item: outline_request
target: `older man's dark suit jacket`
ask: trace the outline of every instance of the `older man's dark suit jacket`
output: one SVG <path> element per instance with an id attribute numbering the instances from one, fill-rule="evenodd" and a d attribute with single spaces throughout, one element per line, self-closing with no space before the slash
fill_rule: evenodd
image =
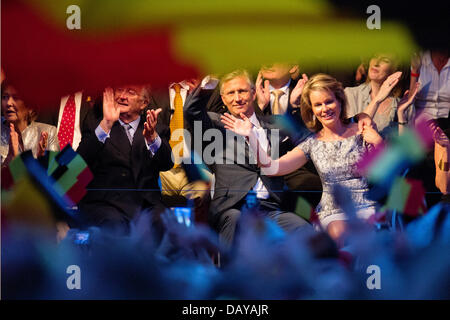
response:
<path id="1" fill-rule="evenodd" d="M 281 200 L 281 193 L 284 189 L 284 182 L 283 177 L 271 177 L 262 174 L 260 169 L 252 159 L 244 139 L 242 136 L 237 136 L 229 130 L 226 130 L 220 120 L 220 114 L 212 112 L 207 112 L 205 107 L 207 99 L 201 90 L 197 89 L 186 101 L 184 109 L 184 116 L 192 128 L 195 121 L 201 121 L 203 135 L 209 129 L 218 129 L 222 134 L 222 150 L 216 150 L 215 159 L 220 161 L 221 158 L 224 164 L 216 163 L 208 163 L 204 153 L 203 158 L 205 162 L 215 174 L 215 187 L 214 194 L 211 205 L 211 214 L 210 221 L 214 226 L 217 222 L 222 212 L 234 207 L 244 199 L 247 194 L 255 185 L 259 177 L 269 191 L 270 197 L 270 201 L 280 204 Z M 271 150 L 279 150 L 280 156 L 290 150 L 292 146 L 289 136 L 280 131 L 278 139 L 271 139 L 271 131 L 267 130 L 268 138 Z M 226 136 L 228 132 L 230 139 L 241 139 L 240 144 L 246 146 L 245 148 L 236 148 L 230 152 L 226 152 Z M 262 116 L 257 116 L 261 126 L 265 129 L 276 129 L 276 126 L 264 120 Z M 202 145 L 203 150 L 196 150 L 199 155 L 209 143 L 208 141 Z M 245 159 L 245 163 L 238 163 L 240 158 Z M 203 139 L 194 135 L 193 139 Z"/>
<path id="2" fill-rule="evenodd" d="M 161 195 L 158 183 L 159 172 L 168 170 L 172 168 L 171 150 L 168 140 L 169 128 L 158 123 L 157 130 L 162 141 L 160 148 L 154 155 L 148 150 L 142 133 L 145 120 L 142 116 L 131 146 L 123 128 L 118 121 L 114 124 L 110 133 L 110 138 L 106 139 L 105 143 L 101 143 L 94 132 L 103 117 L 92 110 L 88 115 L 83 128 L 82 139 L 77 151 L 84 159 L 94 174 L 94 178 L 88 186 L 89 191 L 80 203 L 80 211 L 92 211 L 84 213 L 93 217 L 97 215 L 90 213 L 97 207 L 111 207 L 123 215 L 125 219 L 132 219 L 137 210 L 148 208 L 161 207 Z M 102 219 L 102 217 L 95 217 L 94 220 Z M 99 221 L 92 221 L 98 224 Z"/>

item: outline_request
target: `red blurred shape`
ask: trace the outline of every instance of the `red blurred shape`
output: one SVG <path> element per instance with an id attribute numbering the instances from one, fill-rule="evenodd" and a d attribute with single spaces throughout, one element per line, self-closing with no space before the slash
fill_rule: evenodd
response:
<path id="1" fill-rule="evenodd" d="M 154 87 L 165 87 L 172 81 L 197 77 L 199 73 L 196 67 L 176 60 L 171 41 L 173 32 L 170 28 L 148 29 L 139 32 L 103 35 L 84 32 L 79 30 L 68 30 L 64 24 L 59 27 L 47 23 L 44 16 L 38 16 L 31 7 L 21 2 L 3 1 L 1 13 L 2 57 L 2 67 L 5 71 L 7 80 L 14 85 L 30 107 L 37 109 L 48 109 L 55 99 L 82 89 L 88 92 L 96 92 L 108 86 L 149 83 Z"/>

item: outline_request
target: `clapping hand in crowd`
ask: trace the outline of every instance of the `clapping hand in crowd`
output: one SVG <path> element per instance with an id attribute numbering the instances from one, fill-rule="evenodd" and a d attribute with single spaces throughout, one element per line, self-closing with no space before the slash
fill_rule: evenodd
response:
<path id="1" fill-rule="evenodd" d="M 301 100 L 301 96 L 305 85 L 308 80 L 308 78 L 306 74 L 302 74 L 302 79 L 299 80 L 294 88 L 291 93 L 290 98 L 290 103 L 295 107 L 299 107 Z"/>
<path id="2" fill-rule="evenodd" d="M 379 90 L 377 95 L 374 99 L 379 103 L 380 103 L 386 99 L 391 92 L 394 87 L 396 86 L 399 81 L 402 74 L 402 73 L 403 72 L 399 71 L 390 75 L 383 83 Z"/>
<path id="3" fill-rule="evenodd" d="M 10 123 L 10 145 L 9 152 L 12 153 L 12 156 L 15 157 L 19 154 L 19 136 L 17 132 L 13 123 Z"/>
<path id="4" fill-rule="evenodd" d="M 147 110 L 146 121 L 144 124 L 143 135 L 147 142 L 147 144 L 152 142 L 156 139 L 157 135 L 156 128 L 158 115 L 163 110 L 160 108 L 157 109 Z"/>
<path id="5" fill-rule="evenodd" d="M 119 119 L 120 113 L 120 107 L 115 100 L 114 94 L 114 90 L 111 88 L 106 88 L 103 94 L 103 118 L 100 125 L 105 132 L 109 133 L 114 123 Z"/>
<path id="6" fill-rule="evenodd" d="M 270 97 L 269 80 L 264 80 L 263 84 L 263 79 L 261 71 L 258 74 L 255 85 L 256 85 L 256 91 L 257 103 L 260 109 L 263 110 L 269 105 L 270 101 Z"/>
<path id="7" fill-rule="evenodd" d="M 406 90 L 401 100 L 400 101 L 399 100 L 397 114 L 398 112 L 398 118 L 399 122 L 404 122 L 405 120 L 405 113 L 412 104 L 414 101 L 421 83 L 417 82 L 414 87 L 412 91 Z"/>
<path id="8" fill-rule="evenodd" d="M 40 138 L 38 144 L 38 151 L 37 156 L 40 157 L 44 156 L 46 149 L 48 145 L 48 133 L 44 131 L 42 132 L 41 133 Z"/>

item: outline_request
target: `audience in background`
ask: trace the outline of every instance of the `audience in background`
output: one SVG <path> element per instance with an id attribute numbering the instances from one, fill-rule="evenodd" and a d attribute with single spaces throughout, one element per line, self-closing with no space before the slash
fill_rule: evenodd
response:
<path id="1" fill-rule="evenodd" d="M 0 152 L 3 170 L 20 153 L 30 149 L 35 157 L 44 156 L 46 150 L 57 151 L 69 144 L 84 158 L 95 176 L 79 206 L 84 223 L 69 230 L 67 224 L 52 224 L 31 226 L 23 216 L 2 215 L 2 271 L 7 277 L 2 278 L 2 296 L 7 299 L 346 299 L 448 299 L 449 257 L 441 254 L 450 250 L 448 117 L 450 106 L 449 50 L 433 49 L 412 59 L 410 89 L 402 95 L 396 87 L 402 75 L 392 54 L 378 54 L 371 59 L 366 71 L 361 65 L 357 72 L 358 80 L 366 79 L 360 86 L 345 88 L 331 76 L 318 74 L 309 78 L 295 64 L 277 63 L 260 68 L 255 87 L 244 70 L 227 74 L 218 87 L 212 78 L 174 83 L 160 92 L 150 93 L 147 87 L 131 85 L 105 90 L 101 110 L 94 110 L 92 98 L 80 91 L 60 99 L 58 112 L 40 117 L 52 125 L 36 122 L 36 115 L 2 73 L 2 119 Z M 355 168 L 363 154 L 393 134 L 402 133 L 407 126 L 413 127 L 415 114 L 435 120 L 429 124 L 433 132 L 434 148 L 428 155 L 428 172 L 419 165 L 409 173 L 423 181 L 428 192 L 427 179 L 443 194 L 442 201 L 401 227 L 377 220 L 381 204 L 368 197 L 369 183 Z M 209 166 L 215 177 L 214 195 L 209 208 L 209 184 L 190 181 L 183 167 L 172 161 L 190 155 L 190 147 L 184 144 L 181 153 L 172 158 L 172 151 L 179 142 L 173 135 L 177 128 L 189 130 L 194 140 L 193 122 L 201 119 L 203 131 L 210 128 L 247 137 L 230 162 L 228 153 L 214 155 L 224 161 Z M 192 199 L 205 210 L 210 209 L 210 226 L 197 224 L 194 217 L 175 215 L 162 200 L 158 180 L 159 176 L 165 194 Z M 295 191 L 323 190 L 317 210 L 319 221 L 314 230 L 302 217 L 284 209 L 296 200 Z M 282 132 L 279 141 L 271 141 L 267 129 L 277 128 L 275 120 L 289 115 L 302 128 L 312 130 L 298 140 Z M 83 270 L 83 291 L 67 291 L 67 266 L 76 264 Z M 383 271 L 383 291 L 366 290 L 367 268 L 377 264 Z M 300 169 L 309 159 L 318 167 L 321 183 L 313 164 L 311 170 Z M 280 147 L 280 158 L 270 159 L 269 149 Z M 349 121 L 355 115 L 362 119 L 358 125 Z M 386 220 L 396 216 L 387 210 Z M 304 196 L 314 206 L 314 197 Z M 235 162 L 241 158 L 247 160 L 244 164 Z M 282 187 L 285 181 L 291 193 Z M 40 181 L 32 181 L 38 189 Z M 431 267 L 433 272 L 422 273 Z"/>
<path id="2" fill-rule="evenodd" d="M 40 111 L 38 115 L 38 121 L 49 124 L 57 127 L 60 146 L 61 151 L 69 143 L 75 151 L 81 141 L 81 137 L 83 125 L 89 110 L 91 109 L 94 102 L 92 97 L 81 91 L 62 97 L 50 110 Z M 56 113 L 55 110 L 59 110 Z"/>
<path id="3" fill-rule="evenodd" d="M 348 104 L 347 113 L 347 117 L 352 117 L 360 112 L 364 112 L 373 118 L 378 130 L 382 136 L 386 136 L 395 128 L 394 134 L 404 126 L 412 123 L 414 115 L 414 108 L 412 104 L 417 88 L 411 88 L 411 93 L 408 98 L 400 101 L 398 89 L 394 88 L 389 96 L 382 103 L 372 102 L 377 95 L 384 81 L 390 76 L 395 76 L 397 80 L 394 87 L 398 82 L 402 73 L 396 72 L 397 64 L 394 57 L 388 54 L 378 54 L 371 59 L 369 65 L 366 82 L 356 87 L 349 87 L 345 88 L 345 92 Z"/>
<path id="4" fill-rule="evenodd" d="M 31 150 L 34 157 L 43 156 L 46 150 L 55 151 L 59 151 L 59 144 L 56 129 L 56 127 L 35 121 L 36 117 L 36 113 L 29 107 L 25 103 L 15 88 L 5 80 L 1 85 L 2 97 L 1 103 L 2 111 L 1 140 L 0 151 L 2 166 L 7 166 L 12 159 L 24 151 Z"/>
<path id="5" fill-rule="evenodd" d="M 425 52 L 422 56 L 414 55 L 411 61 L 411 74 L 410 91 L 412 92 L 418 81 L 420 84 L 415 104 L 417 116 L 424 115 L 431 119 L 446 120 L 446 126 L 441 128 L 445 130 L 448 126 L 448 121 L 450 106 L 450 63 L 448 50 L 442 49 L 433 49 Z"/>

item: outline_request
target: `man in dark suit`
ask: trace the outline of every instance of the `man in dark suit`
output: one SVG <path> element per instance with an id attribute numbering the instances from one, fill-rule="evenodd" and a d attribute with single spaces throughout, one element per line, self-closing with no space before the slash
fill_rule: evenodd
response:
<path id="1" fill-rule="evenodd" d="M 170 169 L 173 165 L 170 146 L 168 142 L 169 130 L 158 123 L 157 118 L 161 110 L 147 110 L 146 117 L 141 115 L 149 102 L 149 92 L 144 86 L 128 86 L 114 90 L 110 88 L 106 89 L 103 96 L 103 115 L 99 119 L 94 112 L 90 112 L 83 128 L 82 140 L 77 151 L 86 161 L 95 176 L 88 187 L 89 191 L 79 204 L 80 211 L 90 225 L 94 225 L 106 228 L 119 234 L 126 234 L 129 230 L 129 223 L 140 210 L 151 209 L 157 213 L 164 209 L 161 203 L 161 195 L 158 183 L 159 172 Z"/>
<path id="2" fill-rule="evenodd" d="M 206 108 L 209 112 L 224 113 L 228 111 L 222 102 L 218 85 L 218 80 L 210 76 L 206 76 L 201 82 L 196 79 L 184 80 L 178 83 L 180 85 L 180 94 L 182 98 L 182 103 L 184 104 L 188 95 L 199 85 L 203 87 L 205 97 L 208 96 Z M 149 104 L 149 108 L 154 109 L 162 108 L 157 121 L 169 127 L 171 118 L 172 118 L 175 108 L 174 98 L 176 94 L 175 89 L 176 83 L 171 83 L 167 89 L 159 90 L 152 90 Z"/>
<path id="3" fill-rule="evenodd" d="M 275 64 L 263 66 L 258 74 L 256 83 L 257 105 L 256 112 L 260 114 L 276 117 L 288 116 L 292 119 L 303 134 L 298 134 L 297 137 L 292 137 L 298 144 L 309 132 L 302 120 L 299 104 L 299 101 L 293 104 L 291 101 L 291 95 L 298 88 L 299 82 L 297 78 L 299 73 L 299 66 L 295 64 L 283 63 L 273 63 Z M 284 177 L 287 185 L 291 192 L 286 193 L 283 201 L 291 211 L 295 208 L 297 196 L 295 191 L 302 191 L 301 196 L 308 200 L 314 208 L 320 200 L 322 188 L 321 181 L 314 165 L 310 159 L 303 167 L 289 174 Z"/>
<path id="4" fill-rule="evenodd" d="M 203 150 L 198 150 L 198 154 L 203 154 L 203 159 L 215 175 L 215 187 L 211 207 L 210 223 L 218 230 L 221 241 L 230 245 L 233 241 L 236 225 L 240 217 L 247 194 L 253 190 L 260 202 L 259 211 L 274 220 L 288 232 L 309 226 L 302 218 L 290 212 L 282 211 L 280 207 L 280 195 L 276 192 L 283 190 L 284 182 L 282 177 L 269 177 L 262 174 L 243 137 L 237 136 L 229 130 L 225 129 L 220 119 L 220 114 L 206 111 L 206 100 L 200 86 L 188 99 L 185 104 L 184 115 L 193 130 L 194 134 L 199 131 L 196 127 L 201 126 L 201 132 L 205 135 L 210 134 L 215 136 L 214 143 L 202 145 Z M 255 114 L 253 105 L 256 95 L 255 89 L 246 71 L 236 71 L 225 76 L 222 80 L 220 90 L 222 99 L 228 110 L 233 116 L 238 117 L 242 113 L 246 115 L 253 124 L 263 146 L 270 149 L 274 152 L 287 149 L 284 145 L 290 138 L 281 134 L 279 136 L 273 135 L 270 129 L 275 128 Z M 212 144 L 217 145 L 213 152 L 208 153 Z M 202 139 L 194 135 L 193 140 Z M 223 144 L 217 143 L 222 139 Z M 237 146 L 234 144 L 237 139 Z"/>
<path id="5" fill-rule="evenodd" d="M 162 109 L 158 121 L 160 123 L 170 127 L 171 135 L 170 143 L 174 157 L 175 166 L 171 169 L 160 173 L 163 201 L 166 206 L 187 206 L 188 200 L 192 200 L 195 207 L 196 222 L 206 222 L 210 198 L 210 181 L 200 180 L 192 181 L 192 177 L 188 177 L 182 164 L 180 159 L 190 157 L 190 149 L 183 137 L 185 135 L 179 134 L 178 130 L 188 129 L 183 117 L 183 107 L 187 97 L 193 90 L 196 86 L 200 85 L 204 90 L 205 94 L 211 96 L 207 105 L 208 110 L 214 110 L 220 112 L 224 108 L 220 95 L 214 95 L 217 90 L 219 80 L 207 75 L 202 81 L 196 79 L 184 80 L 180 82 L 171 83 L 167 89 L 157 90 L 153 91 L 150 100 L 150 109 Z M 204 177 L 211 179 L 211 173 L 207 170 L 202 170 Z"/>
<path id="6" fill-rule="evenodd" d="M 292 113 L 295 109 L 290 102 L 290 96 L 297 84 L 298 80 L 292 77 L 297 74 L 299 69 L 298 65 L 285 63 L 273 63 L 275 64 L 263 66 L 259 72 L 256 83 L 257 104 L 259 108 L 254 111 L 266 115 L 281 115 L 287 112 Z"/>

